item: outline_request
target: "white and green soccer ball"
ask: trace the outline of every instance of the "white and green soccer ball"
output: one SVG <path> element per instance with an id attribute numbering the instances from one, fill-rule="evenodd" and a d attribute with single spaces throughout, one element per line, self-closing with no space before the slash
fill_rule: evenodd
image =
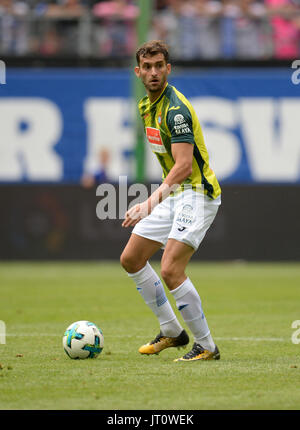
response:
<path id="1" fill-rule="evenodd" d="M 78 321 L 71 324 L 66 330 L 63 337 L 63 347 L 66 353 L 70 358 L 74 359 L 78 359 L 95 358 L 101 353 L 104 346 L 104 338 L 102 330 L 93 323 L 88 321 Z"/>

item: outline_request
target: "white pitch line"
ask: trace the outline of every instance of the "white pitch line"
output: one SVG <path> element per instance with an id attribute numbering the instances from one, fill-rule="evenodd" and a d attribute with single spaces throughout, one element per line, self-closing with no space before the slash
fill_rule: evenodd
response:
<path id="1" fill-rule="evenodd" d="M 262 341 L 273 342 L 283 342 L 288 340 L 289 339 L 281 338 L 271 338 L 273 337 L 268 338 L 264 338 L 246 337 L 215 337 L 216 340 L 227 341 L 249 341 L 258 342 Z"/>
<path id="2" fill-rule="evenodd" d="M 215 337 L 216 340 L 221 341 L 238 341 L 261 342 L 282 342 L 289 341 L 289 339 L 288 338 L 258 337 L 259 338 L 251 337 Z M 7 338 L 8 337 L 58 337 L 63 336 L 63 334 L 43 333 L 31 334 L 33 333 L 6 333 Z M 122 337 L 135 338 L 140 338 L 142 339 L 146 337 L 144 336 L 126 335 L 122 335 Z M 106 337 L 113 338 L 120 338 L 121 335 L 109 335 Z"/>

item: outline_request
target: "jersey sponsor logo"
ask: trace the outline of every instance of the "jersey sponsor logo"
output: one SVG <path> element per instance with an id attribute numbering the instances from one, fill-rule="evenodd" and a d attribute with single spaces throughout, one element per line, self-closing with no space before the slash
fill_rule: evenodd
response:
<path id="1" fill-rule="evenodd" d="M 173 106 L 169 108 L 169 111 L 173 110 L 177 110 L 180 109 L 180 106 Z"/>
<path id="2" fill-rule="evenodd" d="M 155 152 L 162 153 L 166 153 L 167 151 L 165 147 L 161 138 L 160 131 L 159 129 L 154 128 L 150 127 L 146 127 L 146 136 L 152 151 Z"/>
<path id="3" fill-rule="evenodd" d="M 182 126 L 184 126 L 179 128 L 174 127 L 175 131 L 176 134 L 178 135 L 182 134 L 191 133 L 191 131 L 187 124 L 183 124 Z"/>
<path id="4" fill-rule="evenodd" d="M 179 114 L 177 114 L 176 116 L 175 114 L 174 121 L 175 125 L 174 126 L 174 130 L 177 135 L 188 133 L 191 133 L 191 131 L 188 124 L 187 124 L 186 120 L 183 115 Z"/>
<path id="5" fill-rule="evenodd" d="M 185 119 L 183 115 L 181 114 L 177 114 L 176 116 L 175 114 L 174 121 L 176 125 L 181 124 L 185 122 Z"/>

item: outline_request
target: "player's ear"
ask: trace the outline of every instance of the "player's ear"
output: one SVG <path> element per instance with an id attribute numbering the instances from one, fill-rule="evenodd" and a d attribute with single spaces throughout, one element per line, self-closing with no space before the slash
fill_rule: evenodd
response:
<path id="1" fill-rule="evenodd" d="M 171 72 L 171 64 L 169 63 L 167 63 L 167 71 L 169 75 Z"/>
<path id="2" fill-rule="evenodd" d="M 140 69 L 137 65 L 134 70 L 135 73 L 138 78 L 140 77 Z"/>

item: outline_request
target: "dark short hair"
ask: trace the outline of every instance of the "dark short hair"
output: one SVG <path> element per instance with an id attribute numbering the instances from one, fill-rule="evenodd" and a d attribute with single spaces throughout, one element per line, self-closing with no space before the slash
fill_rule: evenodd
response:
<path id="1" fill-rule="evenodd" d="M 140 46 L 136 52 L 136 59 L 138 66 L 140 63 L 140 57 L 154 56 L 155 55 L 159 53 L 163 53 L 166 63 L 169 63 L 169 54 L 168 47 L 163 41 L 159 40 L 153 40 L 148 42 L 147 42 Z"/>

